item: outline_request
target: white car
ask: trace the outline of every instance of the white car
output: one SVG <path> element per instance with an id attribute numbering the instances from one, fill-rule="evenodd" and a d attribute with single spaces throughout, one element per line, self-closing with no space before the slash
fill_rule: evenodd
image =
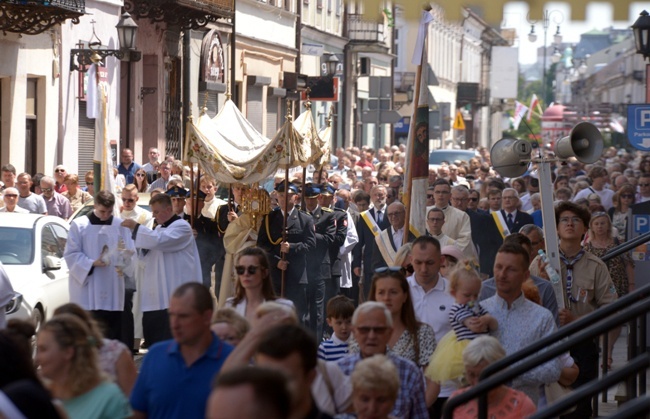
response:
<path id="1" fill-rule="evenodd" d="M 57 217 L 32 214 L 0 213 L 0 259 L 16 294 L 14 301 L 5 308 L 9 318 L 32 319 L 38 329 L 43 322 L 49 318 L 57 307 L 70 301 L 68 284 L 69 271 L 63 255 L 68 236 L 69 223 Z"/>

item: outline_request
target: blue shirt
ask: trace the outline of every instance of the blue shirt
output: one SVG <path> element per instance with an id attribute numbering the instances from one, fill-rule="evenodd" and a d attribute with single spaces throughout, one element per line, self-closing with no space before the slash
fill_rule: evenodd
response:
<path id="1" fill-rule="evenodd" d="M 148 419 L 187 418 L 204 418 L 207 400 L 211 390 L 211 383 L 214 377 L 220 370 L 225 360 L 232 350 L 232 346 L 222 342 L 212 333 L 213 339 L 205 354 L 195 361 L 191 366 L 187 366 L 176 341 L 170 340 L 157 343 L 150 348 L 142 363 L 141 370 L 130 397 L 130 403 L 134 410 L 144 412 Z"/>
<path id="2" fill-rule="evenodd" d="M 125 179 L 127 185 L 130 184 L 134 183 L 134 178 L 136 171 L 140 169 L 141 166 L 134 162 L 132 162 L 130 166 L 127 168 L 121 162 L 118 166 L 118 173 L 124 175 Z"/>
<path id="3" fill-rule="evenodd" d="M 498 321 L 498 329 L 490 334 L 497 338 L 506 351 L 508 356 L 524 348 L 532 343 L 548 336 L 557 330 L 552 314 L 545 308 L 526 299 L 523 294 L 508 307 L 507 302 L 497 294 L 481 302 L 481 305 Z M 537 406 L 540 386 L 558 381 L 562 366 L 558 356 L 537 367 L 515 378 L 512 382 L 511 387 L 525 393 Z"/>
<path id="4" fill-rule="evenodd" d="M 396 402 L 392 411 L 391 415 L 398 418 L 423 419 L 428 419 L 429 416 L 425 400 L 424 378 L 420 369 L 411 361 L 389 353 L 386 354 L 396 367 L 398 371 L 400 382 L 400 386 Z M 360 354 L 354 354 L 340 359 L 337 363 L 343 372 L 349 376 L 353 371 L 356 364 L 362 359 Z"/>
<path id="5" fill-rule="evenodd" d="M 347 342 L 342 341 L 334 334 L 332 334 L 332 338 L 321 342 L 318 349 L 318 358 L 319 358 L 325 361 L 336 361 L 341 358 L 347 356 L 349 353 L 349 342 L 353 339 L 349 338 Z"/>

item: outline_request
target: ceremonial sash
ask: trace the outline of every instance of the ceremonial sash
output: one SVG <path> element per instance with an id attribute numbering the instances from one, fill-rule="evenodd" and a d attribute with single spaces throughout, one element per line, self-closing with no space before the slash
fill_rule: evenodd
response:
<path id="1" fill-rule="evenodd" d="M 375 238 L 378 248 L 384 260 L 388 266 L 394 266 L 397 253 L 393 248 L 390 241 L 388 234 L 392 234 L 391 232 L 391 228 L 387 228 L 378 235 Z"/>
<path id="2" fill-rule="evenodd" d="M 507 226 L 507 224 L 505 220 L 501 211 L 496 211 L 492 213 L 492 216 L 502 237 L 504 240 L 506 236 L 510 234 L 510 232 Z"/>
<path id="3" fill-rule="evenodd" d="M 379 234 L 380 234 L 381 230 L 377 224 L 376 221 L 371 215 L 369 210 L 362 212 L 360 215 L 365 222 L 372 233 L 376 238 Z"/>

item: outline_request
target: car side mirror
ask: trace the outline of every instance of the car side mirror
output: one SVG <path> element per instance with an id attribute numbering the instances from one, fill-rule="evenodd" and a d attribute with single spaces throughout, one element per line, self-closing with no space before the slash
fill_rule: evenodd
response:
<path id="1" fill-rule="evenodd" d="M 60 270 L 61 268 L 62 263 L 61 258 L 55 256 L 47 255 L 49 256 L 45 256 L 43 263 L 45 272 L 50 271 L 56 270 Z"/>
<path id="2" fill-rule="evenodd" d="M 10 301 L 5 307 L 5 311 L 6 315 L 9 315 L 15 313 L 20 309 L 22 302 L 23 298 L 22 294 L 18 293 L 19 292 L 14 292 L 14 295 Z"/>

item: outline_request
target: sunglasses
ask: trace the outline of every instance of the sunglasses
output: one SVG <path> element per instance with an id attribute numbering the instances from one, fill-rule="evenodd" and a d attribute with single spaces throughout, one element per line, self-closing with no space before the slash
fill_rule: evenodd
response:
<path id="1" fill-rule="evenodd" d="M 364 335 L 366 335 L 370 333 L 370 332 L 374 332 L 376 334 L 381 334 L 385 333 L 388 329 L 388 327 L 371 327 L 361 326 L 356 328 L 357 333 Z"/>
<path id="2" fill-rule="evenodd" d="M 131 199 L 126 198 L 122 199 L 123 202 L 130 203 L 134 203 L 135 201 L 135 199 Z"/>
<path id="3" fill-rule="evenodd" d="M 251 265 L 249 266 L 236 266 L 235 269 L 237 274 L 240 275 L 244 275 L 247 271 L 249 275 L 253 275 L 257 272 L 260 267 L 260 266 Z"/>
<path id="4" fill-rule="evenodd" d="M 650 184 L 646 183 L 642 184 L 643 183 L 639 183 L 639 186 L 644 187 L 650 186 Z"/>
<path id="5" fill-rule="evenodd" d="M 15 194 L 4 194 L 4 197 L 11 198 L 15 198 L 19 195 Z"/>
<path id="6" fill-rule="evenodd" d="M 632 194 L 624 194 L 620 196 L 623 198 L 630 199 L 634 198 L 634 195 Z"/>
<path id="7" fill-rule="evenodd" d="M 472 202 L 477 202 L 478 200 L 478 198 L 470 198 L 468 199 Z"/>
<path id="8" fill-rule="evenodd" d="M 134 176 L 139 177 L 145 177 L 145 174 L 143 173 L 138 173 Z"/>
<path id="9" fill-rule="evenodd" d="M 65 172 L 65 169 L 55 169 L 56 174 L 57 173 L 61 172 Z"/>
<path id="10" fill-rule="evenodd" d="M 427 198 L 430 199 L 434 199 L 434 195 L 428 194 L 427 193 Z"/>

